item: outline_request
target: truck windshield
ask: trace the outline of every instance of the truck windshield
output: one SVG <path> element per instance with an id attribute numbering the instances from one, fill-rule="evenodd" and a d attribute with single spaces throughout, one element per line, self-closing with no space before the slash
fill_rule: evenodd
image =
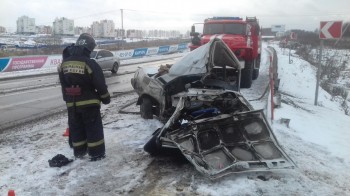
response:
<path id="1" fill-rule="evenodd" d="M 235 23 L 229 23 L 223 24 L 213 23 L 211 24 L 205 24 L 203 34 L 211 35 L 212 34 L 237 34 L 244 35 L 246 31 L 246 26 L 245 24 Z"/>

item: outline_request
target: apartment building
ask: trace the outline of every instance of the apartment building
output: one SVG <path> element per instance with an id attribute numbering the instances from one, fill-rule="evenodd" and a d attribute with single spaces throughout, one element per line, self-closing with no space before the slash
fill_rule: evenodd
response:
<path id="1" fill-rule="evenodd" d="M 60 35 L 73 36 L 74 34 L 74 20 L 71 20 L 64 17 L 60 18 L 56 18 L 54 22 L 53 23 L 53 34 L 56 35 Z"/>
<path id="2" fill-rule="evenodd" d="M 94 37 L 109 38 L 113 38 L 116 36 L 115 29 L 115 25 L 113 21 L 114 20 L 101 20 L 100 22 L 96 21 L 93 22 L 91 26 L 91 30 L 92 34 Z"/>
<path id="3" fill-rule="evenodd" d="M 34 18 L 30 18 L 27 16 L 22 16 L 17 19 L 17 33 L 20 34 L 35 34 L 36 31 L 35 20 Z"/>

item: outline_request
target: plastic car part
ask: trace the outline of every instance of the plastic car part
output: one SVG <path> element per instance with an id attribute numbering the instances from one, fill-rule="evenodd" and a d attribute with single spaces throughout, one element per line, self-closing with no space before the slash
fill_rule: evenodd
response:
<path id="1" fill-rule="evenodd" d="M 152 102 L 151 98 L 147 97 L 143 97 L 142 100 L 142 102 L 140 108 L 141 117 L 145 119 L 153 119 L 152 106 Z"/>

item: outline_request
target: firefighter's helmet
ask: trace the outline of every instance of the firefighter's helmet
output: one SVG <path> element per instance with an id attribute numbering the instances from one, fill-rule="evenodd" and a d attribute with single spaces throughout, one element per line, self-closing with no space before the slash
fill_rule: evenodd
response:
<path id="1" fill-rule="evenodd" d="M 96 44 L 95 40 L 90 34 L 86 33 L 82 33 L 79 37 L 76 42 L 76 45 L 84 46 L 86 48 L 91 52 L 96 46 Z"/>

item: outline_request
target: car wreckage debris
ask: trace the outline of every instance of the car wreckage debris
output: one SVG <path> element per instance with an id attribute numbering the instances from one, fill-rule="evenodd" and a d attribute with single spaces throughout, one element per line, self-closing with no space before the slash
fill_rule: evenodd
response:
<path id="1" fill-rule="evenodd" d="M 233 92 L 202 97 L 196 89 L 192 96 L 188 94 L 180 99 L 177 108 L 173 115 L 163 127 L 155 131 L 154 136 L 145 144 L 144 149 L 152 155 L 156 155 L 162 151 L 172 148 L 178 148 L 182 153 L 197 170 L 212 179 L 215 179 L 231 173 L 237 173 L 247 171 L 263 171 L 275 169 L 291 169 L 297 166 L 293 162 L 278 144 L 276 139 L 268 123 L 262 110 L 249 110 L 250 106 L 241 102 L 244 98 Z M 196 100 L 194 104 L 187 103 L 189 100 Z M 203 100 L 202 104 L 198 103 L 198 100 Z M 202 108 L 197 108 L 200 104 Z M 231 100 L 227 98 L 231 96 Z"/>
<path id="2" fill-rule="evenodd" d="M 250 171 L 263 171 L 277 169 L 287 169 L 296 168 L 295 164 L 288 156 L 279 145 L 267 120 L 262 110 L 255 110 L 239 91 L 242 65 L 238 59 L 222 40 L 216 38 L 189 53 L 170 67 L 166 66 L 166 72 L 159 76 L 153 70 L 140 68 L 136 71 L 131 83 L 135 91 L 140 96 L 135 104 L 140 105 L 141 116 L 146 119 L 151 119 L 154 115 L 164 122 L 164 126 L 156 130 L 149 141 L 144 146 L 144 150 L 154 156 L 170 149 L 178 149 L 185 157 L 198 171 L 212 179 L 218 178 L 229 174 Z"/>

